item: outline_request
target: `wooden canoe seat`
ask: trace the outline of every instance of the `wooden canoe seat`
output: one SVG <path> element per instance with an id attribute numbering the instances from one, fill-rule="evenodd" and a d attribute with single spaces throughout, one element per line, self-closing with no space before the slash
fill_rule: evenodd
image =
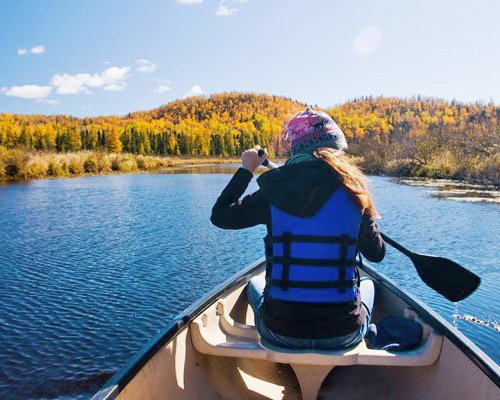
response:
<path id="1" fill-rule="evenodd" d="M 234 321 L 228 314 L 223 300 L 219 300 L 197 317 L 190 325 L 191 337 L 194 348 L 201 353 L 210 355 L 256 359 L 288 364 L 292 366 L 301 386 L 303 399 L 316 399 L 323 380 L 335 366 L 367 365 L 392 366 L 426 366 L 435 362 L 438 358 L 441 350 L 442 336 L 433 331 L 429 326 L 424 324 L 424 337 L 421 344 L 418 348 L 409 351 L 392 353 L 388 351 L 369 349 L 363 341 L 353 348 L 329 351 L 319 350 L 295 350 L 271 346 L 262 343 L 256 327 Z"/>

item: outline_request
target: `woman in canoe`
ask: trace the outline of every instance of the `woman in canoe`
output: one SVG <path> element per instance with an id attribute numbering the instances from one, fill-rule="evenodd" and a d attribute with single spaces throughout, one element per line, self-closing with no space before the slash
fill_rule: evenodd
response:
<path id="1" fill-rule="evenodd" d="M 368 279 L 359 280 L 355 265 L 358 250 L 370 261 L 380 262 L 385 255 L 385 246 L 375 222 L 378 214 L 362 173 L 343 156 L 347 145 L 343 132 L 328 114 L 307 108 L 288 121 L 285 138 L 290 143 L 292 156 L 283 166 L 260 175 L 257 181 L 260 189 L 240 200 L 259 165 L 266 159 L 267 153 L 259 156 L 260 147 L 256 146 L 242 154 L 242 164 L 214 205 L 211 218 L 212 224 L 225 229 L 241 229 L 265 223 L 268 234 L 264 240 L 267 263 L 265 279 L 255 278 L 248 284 L 247 295 L 249 303 L 254 310 L 257 328 L 264 341 L 282 347 L 328 349 L 349 347 L 361 341 L 367 331 L 375 295 L 373 282 Z"/>

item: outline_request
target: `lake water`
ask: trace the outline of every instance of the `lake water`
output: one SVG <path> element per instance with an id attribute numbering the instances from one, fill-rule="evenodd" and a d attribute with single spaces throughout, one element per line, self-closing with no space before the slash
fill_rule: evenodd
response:
<path id="1" fill-rule="evenodd" d="M 122 175 L 37 181 L 0 187 L 0 399 L 87 398 L 152 336 L 178 313 L 219 283 L 263 255 L 262 240 L 266 229 L 262 226 L 240 231 L 223 231 L 211 225 L 209 217 L 213 203 L 232 175 L 225 168 L 215 167 L 205 171 L 201 169 L 179 170 L 175 174 Z M 499 288 L 500 266 L 497 256 L 500 233 L 500 208 L 498 204 L 455 201 L 432 197 L 427 188 L 396 184 L 387 178 L 373 177 L 372 182 L 375 199 L 383 218 L 380 222 L 385 232 L 414 251 L 440 255 L 457 261 L 482 277 L 482 285 L 471 297 L 458 304 L 451 303 L 433 292 L 422 283 L 408 260 L 392 249 L 379 268 L 423 300 L 456 326 L 496 361 L 500 362 L 499 336 L 500 302 Z M 466 321 L 470 317 L 476 317 L 481 323 Z M 254 180 L 248 191 L 257 189 Z"/>

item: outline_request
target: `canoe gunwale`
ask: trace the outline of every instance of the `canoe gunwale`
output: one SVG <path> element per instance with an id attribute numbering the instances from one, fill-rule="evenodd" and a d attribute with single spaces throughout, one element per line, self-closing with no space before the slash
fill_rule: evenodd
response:
<path id="1" fill-rule="evenodd" d="M 248 266 L 241 271 L 233 275 L 216 287 L 204 297 L 194 303 L 175 317 L 169 325 L 162 329 L 151 339 L 133 356 L 126 363 L 116 374 L 112 376 L 96 394 L 94 394 L 91 400 L 113 400 L 158 350 L 172 339 L 182 327 L 189 323 L 218 298 L 228 291 L 241 284 L 250 280 L 256 272 L 265 266 L 265 259 L 261 258 Z"/>
<path id="2" fill-rule="evenodd" d="M 206 295 L 179 314 L 169 325 L 162 329 L 151 339 L 93 396 L 91 400 L 110 400 L 114 399 L 158 350 L 172 339 L 183 327 L 194 319 L 223 294 L 248 281 L 260 270 L 265 267 L 265 258 L 261 258 L 223 282 Z M 374 279 L 382 286 L 399 297 L 418 313 L 420 317 L 438 332 L 447 338 L 468 358 L 500 388 L 500 367 L 476 345 L 441 316 L 424 303 L 401 289 L 399 285 L 382 273 L 378 272 L 368 264 L 364 263 L 359 267 Z"/>

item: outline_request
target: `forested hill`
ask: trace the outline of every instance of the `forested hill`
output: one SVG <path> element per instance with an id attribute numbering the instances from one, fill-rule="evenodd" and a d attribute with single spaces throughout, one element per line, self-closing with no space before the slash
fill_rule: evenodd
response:
<path id="1" fill-rule="evenodd" d="M 270 147 L 277 146 L 283 127 L 283 123 L 306 105 L 283 97 L 252 94 L 228 93 L 204 97 L 194 97 L 173 102 L 154 110 L 131 113 L 124 117 L 100 117 L 80 119 L 68 116 L 40 116 L 0 114 L 0 145 L 8 148 L 23 147 L 38 150 L 47 150 L 60 152 L 86 150 L 102 150 L 116 153 L 127 152 L 139 154 L 170 155 L 229 156 L 238 155 L 243 150 L 256 143 Z"/>
<path id="2" fill-rule="evenodd" d="M 277 96 L 259 95 L 251 93 L 224 93 L 213 95 L 209 97 L 194 97 L 175 101 L 151 111 L 130 113 L 126 118 L 136 121 L 148 121 L 152 124 L 159 123 L 168 123 L 172 130 L 176 132 L 177 141 L 180 145 L 179 154 L 198 155 L 218 155 L 229 156 L 238 155 L 244 150 L 258 143 L 264 147 L 270 147 L 273 151 L 280 152 L 284 150 L 280 139 L 285 122 L 299 111 L 304 109 L 308 105 L 286 98 Z M 190 136 L 185 138 L 181 136 Z"/>
<path id="3" fill-rule="evenodd" d="M 285 151 L 280 139 L 285 121 L 307 105 L 284 97 L 242 93 L 224 93 L 205 97 L 195 97 L 176 101 L 150 111 L 134 112 L 122 117 L 101 117 L 81 119 L 67 116 L 39 116 L 0 114 L 0 146 L 6 149 L 17 148 L 63 152 L 85 150 L 99 150 L 117 153 L 125 152 L 148 155 L 167 155 L 234 156 L 257 143 L 270 148 L 273 154 Z M 500 108 L 492 104 L 467 104 L 427 98 L 414 98 L 408 99 L 375 97 L 358 99 L 326 110 L 346 133 L 350 145 L 349 153 L 360 158 L 361 164 L 368 172 L 480 180 L 500 183 Z"/>
<path id="4" fill-rule="evenodd" d="M 140 118 L 167 119 L 177 123 L 182 120 L 193 119 L 200 121 L 204 120 L 217 119 L 229 124 L 236 122 L 242 122 L 250 119 L 254 119 L 257 114 L 272 119 L 278 119 L 287 118 L 307 106 L 307 104 L 292 100 L 288 98 L 277 96 L 260 95 L 251 93 L 224 93 L 220 94 L 215 94 L 209 97 L 192 97 L 172 102 L 153 110 L 145 112 L 138 112 L 129 114 L 128 118 Z"/>
<path id="5" fill-rule="evenodd" d="M 368 98 L 355 100 L 326 111 L 337 121 L 347 135 L 351 145 L 349 150 L 352 154 L 363 157 L 362 164 L 367 171 L 398 176 L 418 176 L 440 178 L 450 178 L 493 183 L 500 186 L 500 107 L 490 104 L 449 102 L 437 99 L 416 97 L 411 99 L 389 98 Z"/>

